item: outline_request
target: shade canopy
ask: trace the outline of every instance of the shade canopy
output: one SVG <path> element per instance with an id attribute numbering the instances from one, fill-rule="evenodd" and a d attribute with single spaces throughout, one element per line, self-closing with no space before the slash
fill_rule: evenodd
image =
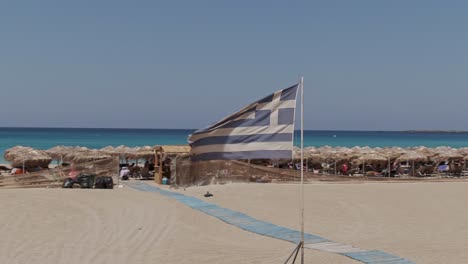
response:
<path id="1" fill-rule="evenodd" d="M 29 147 L 17 146 L 6 150 L 4 156 L 5 160 L 10 161 L 13 167 L 19 167 L 23 166 L 30 167 L 38 167 L 47 168 L 50 163 L 52 159 L 45 151 L 39 150 Z"/>
<path id="2" fill-rule="evenodd" d="M 400 161 L 425 161 L 429 158 L 427 156 L 421 153 L 414 151 L 408 151 L 402 155 L 397 159 Z"/>
<path id="3" fill-rule="evenodd" d="M 189 153 L 191 148 L 190 147 L 189 145 L 162 145 L 160 146 L 155 146 L 154 149 L 158 152 L 162 152 L 170 154 L 178 154 Z"/>

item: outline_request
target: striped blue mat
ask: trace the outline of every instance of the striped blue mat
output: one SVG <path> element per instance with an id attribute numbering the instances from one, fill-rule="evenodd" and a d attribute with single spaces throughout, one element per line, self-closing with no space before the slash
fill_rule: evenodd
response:
<path id="1" fill-rule="evenodd" d="M 178 193 L 165 190 L 147 184 L 142 182 L 130 182 L 126 184 L 135 189 L 143 191 L 154 192 L 174 199 L 196 210 L 200 211 L 217 218 L 227 223 L 257 234 L 287 241 L 297 244 L 300 242 L 300 231 L 280 226 L 264 221 L 259 220 L 245 214 L 215 205 L 196 198 Z M 304 236 L 304 247 L 307 248 L 333 253 L 340 254 L 364 263 L 375 264 L 379 263 L 386 264 L 408 264 L 415 263 L 408 260 L 391 254 L 376 250 L 365 250 L 352 246 L 331 241 L 325 238 L 306 233 Z"/>

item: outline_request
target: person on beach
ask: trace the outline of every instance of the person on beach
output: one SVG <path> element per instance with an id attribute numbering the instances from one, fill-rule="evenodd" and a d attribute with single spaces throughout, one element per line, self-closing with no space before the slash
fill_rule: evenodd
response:
<path id="1" fill-rule="evenodd" d="M 74 178 L 76 178 L 78 176 L 79 172 L 75 170 L 74 164 L 72 161 L 71 165 L 71 169 L 69 173 L 69 177 Z"/>
<path id="2" fill-rule="evenodd" d="M 130 172 L 128 168 L 129 167 L 122 167 L 122 168 L 119 175 L 120 179 L 125 180 L 129 179 L 128 178 L 128 176 Z"/>
<path id="3" fill-rule="evenodd" d="M 134 176 L 133 172 L 134 174 L 135 163 L 131 163 L 133 164 L 129 165 L 128 169 L 129 171 L 129 175 L 130 177 L 134 177 Z"/>
<path id="4" fill-rule="evenodd" d="M 149 167 L 146 163 L 141 171 L 141 178 L 146 179 L 147 179 L 150 177 L 149 168 Z"/>
<path id="5" fill-rule="evenodd" d="M 148 165 L 148 170 L 150 171 L 154 171 L 155 167 L 155 165 L 153 161 L 154 160 L 150 160 L 149 164 Z"/>
<path id="6" fill-rule="evenodd" d="M 347 164 L 345 162 L 342 166 L 341 170 L 343 175 L 347 175 L 348 173 L 348 169 L 349 169 Z"/>

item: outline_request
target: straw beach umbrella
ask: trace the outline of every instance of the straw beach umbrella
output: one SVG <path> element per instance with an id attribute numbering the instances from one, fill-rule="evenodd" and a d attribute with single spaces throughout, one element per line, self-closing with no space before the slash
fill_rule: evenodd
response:
<path id="1" fill-rule="evenodd" d="M 122 145 L 115 147 L 114 151 L 119 157 L 119 159 L 122 158 L 126 160 L 130 159 L 132 157 L 130 156 L 134 154 L 134 149 L 123 145 Z"/>
<path id="2" fill-rule="evenodd" d="M 122 145 L 115 147 L 111 146 L 108 146 L 100 149 L 100 151 L 105 153 L 109 155 L 119 157 L 119 160 L 123 159 L 122 158 L 127 160 L 131 158 L 135 153 L 135 149 Z"/>
<path id="3" fill-rule="evenodd" d="M 148 146 L 144 146 L 142 147 L 138 147 L 134 148 L 132 152 L 129 156 L 132 159 L 142 159 L 140 158 L 148 159 L 155 156 L 155 151 L 153 147 Z"/>
<path id="4" fill-rule="evenodd" d="M 424 154 L 420 153 L 413 150 L 414 151 L 408 151 L 401 155 L 398 159 L 400 161 L 404 160 L 409 161 L 425 161 L 429 158 Z"/>
<path id="5" fill-rule="evenodd" d="M 428 158 L 429 158 L 435 155 L 436 153 L 435 149 L 433 149 L 425 147 L 421 146 L 423 147 L 412 148 L 411 150 L 412 150 L 419 153 L 424 155 Z"/>
<path id="6" fill-rule="evenodd" d="M 387 168 L 389 178 L 391 175 L 391 166 L 392 160 L 394 161 L 406 152 L 406 150 L 400 147 L 390 147 L 392 148 L 388 148 L 382 149 L 382 150 L 380 154 L 388 159 L 388 168 Z"/>
<path id="7" fill-rule="evenodd" d="M 104 153 L 114 156 L 116 154 L 115 149 L 113 146 L 107 146 L 105 147 L 104 147 L 100 149 L 99 150 Z"/>
<path id="8" fill-rule="evenodd" d="M 439 150 L 433 158 L 434 160 L 438 161 L 447 160 L 458 159 L 462 159 L 466 156 L 457 150 L 453 149 L 442 149 L 444 150 Z"/>
<path id="9" fill-rule="evenodd" d="M 468 170 L 467 169 L 467 164 L 466 164 L 468 159 L 468 155 L 467 155 L 465 156 L 464 157 L 464 171 Z"/>
<path id="10" fill-rule="evenodd" d="M 110 155 L 99 150 L 93 149 L 86 149 L 88 150 L 83 150 L 75 152 L 73 155 L 73 161 L 80 163 L 83 162 L 93 161 L 111 158 L 111 155 Z"/>
<path id="11" fill-rule="evenodd" d="M 324 162 L 325 166 L 323 166 L 325 171 L 328 173 L 330 173 L 329 168 L 330 170 L 330 160 L 333 160 L 335 169 L 334 170 L 336 175 L 336 161 L 335 161 L 337 154 L 335 150 L 331 147 L 329 146 L 325 146 L 318 149 L 320 155 L 320 159 Z"/>
<path id="12" fill-rule="evenodd" d="M 464 169 L 462 170 L 466 171 L 467 169 L 468 152 L 468 147 L 464 147 L 457 150 L 464 156 L 463 161 L 464 165 Z"/>
<path id="13" fill-rule="evenodd" d="M 468 147 L 462 147 L 464 148 L 459 148 L 458 151 L 460 153 L 464 155 L 464 156 L 468 156 Z"/>
<path id="14" fill-rule="evenodd" d="M 63 163 L 64 157 L 78 147 L 65 146 L 61 145 L 63 146 L 57 146 L 49 149 L 45 151 L 47 154 L 55 160 L 59 161 L 61 165 Z"/>
<path id="15" fill-rule="evenodd" d="M 361 162 L 365 163 L 366 161 L 373 162 L 378 162 L 387 161 L 387 157 L 385 157 L 377 153 L 365 153 L 357 159 L 359 163 L 360 162 Z"/>
<path id="16" fill-rule="evenodd" d="M 437 165 L 441 163 L 439 162 L 446 161 L 448 165 L 451 162 L 453 162 L 450 166 L 450 172 L 455 172 L 459 171 L 461 174 L 462 170 L 466 170 L 466 165 L 463 165 L 463 169 L 462 166 L 458 167 L 459 163 L 458 162 L 462 163 L 461 162 L 465 163 L 465 155 L 456 149 L 448 149 L 444 151 L 440 151 L 432 158 L 437 164 Z"/>
<path id="17" fill-rule="evenodd" d="M 317 160 L 321 158 L 319 151 L 314 147 L 308 147 L 304 148 L 304 158 L 309 159 Z M 295 147 L 294 150 L 294 158 L 296 159 L 300 159 L 300 148 Z"/>
<path id="18" fill-rule="evenodd" d="M 415 170 L 414 165 L 415 167 L 415 161 L 427 161 L 428 159 L 427 155 L 424 154 L 416 151 L 414 150 L 409 150 L 398 158 L 398 161 L 403 161 L 403 160 L 412 162 L 412 176 L 416 175 L 415 174 Z"/>
<path id="19" fill-rule="evenodd" d="M 25 167 L 37 167 L 39 166 L 43 168 L 47 168 L 52 159 L 45 151 L 35 149 L 30 147 L 17 146 L 12 148 L 5 150 L 4 159 L 11 162 L 13 167 L 17 167 L 22 166 L 24 173 Z"/>
<path id="20" fill-rule="evenodd" d="M 68 151 L 63 157 L 64 160 L 71 162 L 71 161 L 75 161 L 75 158 L 81 156 L 85 153 L 91 150 L 85 147 L 71 147 Z"/>
<path id="21" fill-rule="evenodd" d="M 356 161 L 359 163 L 357 164 L 362 164 L 363 168 L 363 175 L 365 172 L 365 168 L 366 162 L 387 162 L 388 158 L 383 156 L 378 153 L 374 152 L 367 152 L 369 153 L 365 153 L 359 157 Z"/>

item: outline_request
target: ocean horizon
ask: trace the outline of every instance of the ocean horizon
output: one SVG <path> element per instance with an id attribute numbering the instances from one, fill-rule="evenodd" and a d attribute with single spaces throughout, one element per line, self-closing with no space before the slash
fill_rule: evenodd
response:
<path id="1" fill-rule="evenodd" d="M 187 144 L 188 135 L 197 129 L 162 129 L 140 128 L 59 128 L 33 127 L 1 127 L 0 132 L 0 163 L 7 163 L 4 159 L 4 150 L 19 145 L 42 149 L 48 149 L 58 145 L 73 146 L 82 146 L 90 148 L 99 148 L 110 146 L 126 145 L 131 147 L 135 146 L 174 145 Z M 331 146 L 352 147 L 356 146 L 383 147 L 415 147 L 419 146 L 432 147 L 446 146 L 455 148 L 468 147 L 468 131 L 444 131 L 418 130 L 396 131 L 358 131 L 336 130 L 304 130 L 304 146 Z M 300 131 L 296 130 L 294 140 L 296 146 L 300 146 Z"/>

